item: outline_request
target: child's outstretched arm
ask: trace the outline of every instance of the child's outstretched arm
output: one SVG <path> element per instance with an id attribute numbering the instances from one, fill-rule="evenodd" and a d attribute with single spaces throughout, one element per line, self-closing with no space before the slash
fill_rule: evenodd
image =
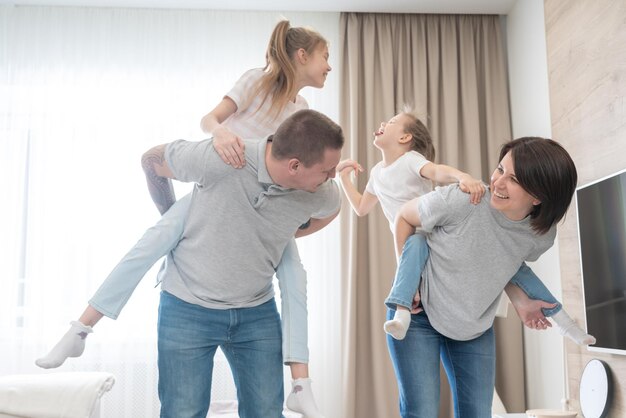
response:
<path id="1" fill-rule="evenodd" d="M 424 165 L 420 171 L 422 176 L 438 183 L 442 183 L 446 184 L 458 182 L 461 190 L 466 193 L 470 194 L 471 203 L 478 204 L 485 192 L 485 187 L 482 181 L 475 179 L 468 174 L 450 166 L 439 164 L 429 163 Z"/>
<path id="2" fill-rule="evenodd" d="M 336 170 L 339 175 L 341 185 L 345 195 L 348 199 L 353 210 L 359 216 L 367 215 L 374 207 L 378 203 L 378 198 L 374 195 L 366 191 L 362 194 L 360 194 L 350 179 L 350 175 L 353 171 L 356 177 L 363 169 L 358 162 L 347 158 L 339 163 Z"/>

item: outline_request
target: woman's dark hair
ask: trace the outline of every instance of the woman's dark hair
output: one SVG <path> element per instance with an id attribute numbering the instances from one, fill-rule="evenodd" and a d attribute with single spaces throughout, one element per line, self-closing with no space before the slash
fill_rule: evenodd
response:
<path id="1" fill-rule="evenodd" d="M 544 234 L 563 218 L 570 204 L 577 185 L 577 173 L 575 165 L 567 151 L 559 144 L 553 140 L 537 137 L 523 137 L 504 144 L 500 153 L 500 162 L 510 150 L 517 180 L 522 188 L 541 202 L 534 207 L 530 215 L 532 228 L 539 234 Z"/>

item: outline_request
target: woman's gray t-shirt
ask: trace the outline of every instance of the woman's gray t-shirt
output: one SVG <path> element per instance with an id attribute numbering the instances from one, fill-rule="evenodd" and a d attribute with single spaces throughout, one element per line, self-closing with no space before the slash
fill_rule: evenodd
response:
<path id="1" fill-rule="evenodd" d="M 557 228 L 552 228 L 547 234 L 540 235 L 533 231 L 528 217 L 520 221 L 512 221 L 490 206 L 491 195 L 488 191 L 478 205 L 471 204 L 468 195 L 462 192 L 457 185 L 436 188 L 433 192 L 419 198 L 418 208 L 423 230 L 429 233 L 427 237 L 430 253 L 422 277 L 420 289 L 422 303 L 432 325 L 441 334 L 457 340 L 469 340 L 477 337 L 491 327 L 496 313 L 501 292 L 520 267 L 524 261 L 533 261 L 553 245 Z"/>

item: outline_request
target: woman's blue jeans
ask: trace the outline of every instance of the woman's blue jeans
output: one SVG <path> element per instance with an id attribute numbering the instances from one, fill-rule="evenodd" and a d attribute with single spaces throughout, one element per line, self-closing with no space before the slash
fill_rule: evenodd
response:
<path id="1" fill-rule="evenodd" d="M 159 377 L 158 390 L 161 403 L 161 418 L 205 418 L 209 409 L 214 356 L 218 346 L 222 349 L 229 363 L 236 385 L 240 418 L 282 418 L 284 394 L 280 318 L 273 299 L 257 307 L 219 310 L 206 308 L 185 302 L 166 292 L 161 292 L 158 326 L 158 359 Z"/>
<path id="2" fill-rule="evenodd" d="M 440 392 L 440 360 L 443 364 L 450 384 L 454 404 L 454 416 L 462 418 L 492 418 L 491 412 L 495 381 L 495 341 L 493 327 L 477 338 L 469 341 L 457 341 L 444 336 L 436 331 L 431 325 L 426 314 L 422 312 L 411 317 L 411 324 L 404 340 L 397 340 L 388 335 L 387 344 L 397 379 L 400 396 L 400 412 L 402 418 L 438 418 Z M 395 311 L 388 308 L 387 319 L 392 319 Z"/>

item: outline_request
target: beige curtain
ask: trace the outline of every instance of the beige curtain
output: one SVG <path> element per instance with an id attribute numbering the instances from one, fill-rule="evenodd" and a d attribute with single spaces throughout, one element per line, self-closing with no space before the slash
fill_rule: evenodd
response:
<path id="1" fill-rule="evenodd" d="M 342 44 L 341 105 L 340 121 L 348 140 L 343 156 L 357 159 L 368 170 L 380 160 L 380 152 L 372 146 L 372 132 L 401 109 L 403 104 L 411 104 L 432 132 L 437 154 L 437 161 L 454 166 L 486 181 L 496 164 L 500 145 L 511 138 L 507 77 L 499 16 L 366 14 L 342 13 L 340 21 L 340 40 Z M 387 418 L 398 416 L 396 383 L 382 328 L 385 316 L 384 300 L 389 290 L 395 269 L 392 236 L 387 222 L 379 208 L 365 218 L 357 219 L 345 201 L 342 217 L 343 299 L 343 385 L 345 402 L 341 418 Z M 442 417 L 451 416 L 449 392 L 442 391 Z M 367 171 L 356 179 L 358 190 L 364 190 L 368 175 Z M 523 403 L 523 380 L 520 389 Z M 518 363 L 523 361 L 519 354 Z"/>

